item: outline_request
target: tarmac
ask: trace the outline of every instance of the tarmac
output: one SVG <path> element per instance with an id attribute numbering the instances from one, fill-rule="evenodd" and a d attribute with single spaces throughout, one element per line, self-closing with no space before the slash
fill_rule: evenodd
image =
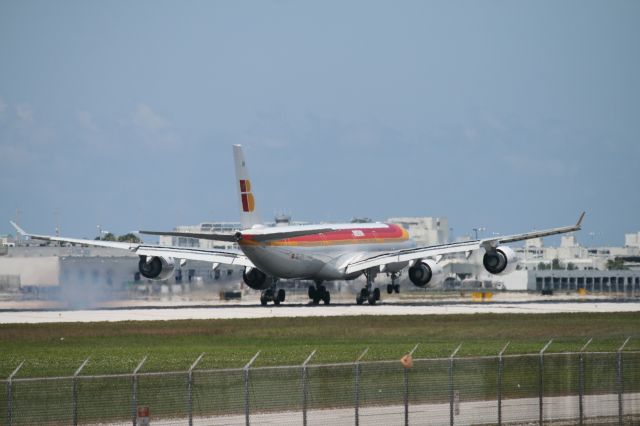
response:
<path id="1" fill-rule="evenodd" d="M 384 315 L 440 315 L 494 313 L 540 314 L 602 312 L 640 312 L 640 300 L 591 299 L 581 300 L 562 299 L 552 300 L 535 299 L 531 300 L 506 300 L 487 302 L 472 302 L 468 300 L 455 300 L 429 301 L 390 299 L 373 306 L 367 304 L 361 305 L 344 301 L 329 305 L 309 305 L 306 298 L 299 297 L 277 306 L 271 304 L 264 306 L 242 302 L 205 302 L 171 301 L 125 302 L 106 304 L 90 309 L 72 309 L 33 304 L 0 303 L 0 324 L 32 323 L 145 321 L 203 319 L 273 318 L 278 317 L 310 317 Z"/>

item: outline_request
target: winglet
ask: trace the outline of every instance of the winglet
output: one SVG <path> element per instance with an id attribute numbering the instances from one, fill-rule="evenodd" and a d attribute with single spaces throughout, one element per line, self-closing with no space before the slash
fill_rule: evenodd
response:
<path id="1" fill-rule="evenodd" d="M 14 222 L 12 221 L 10 221 L 10 224 L 15 228 L 17 232 L 23 236 L 27 236 L 28 235 L 26 231 L 25 231 L 19 226 Z"/>
<path id="2" fill-rule="evenodd" d="M 586 212 L 583 211 L 578 220 L 575 226 L 577 229 L 581 229 L 581 224 L 585 215 Z"/>

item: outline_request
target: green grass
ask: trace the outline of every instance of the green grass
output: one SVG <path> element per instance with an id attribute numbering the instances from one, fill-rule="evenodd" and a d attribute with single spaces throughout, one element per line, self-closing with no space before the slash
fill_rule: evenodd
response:
<path id="1" fill-rule="evenodd" d="M 205 369 L 242 367 L 258 350 L 262 351 L 255 366 L 301 364 L 312 350 L 318 349 L 313 363 L 354 361 L 365 348 L 370 348 L 364 360 L 398 359 L 416 344 L 420 345 L 414 356 L 420 358 L 447 356 L 462 342 L 459 357 L 497 354 L 507 341 L 511 342 L 507 354 L 538 352 L 549 339 L 555 339 L 548 352 L 578 351 L 589 337 L 594 337 L 589 350 L 615 351 L 627 336 L 633 336 L 626 349 L 639 349 L 640 315 L 633 313 L 586 314 L 505 315 L 489 314 L 430 316 L 370 316 L 315 318 L 288 318 L 100 323 L 70 323 L 27 325 L 0 325 L 0 377 L 7 377 L 22 360 L 26 362 L 18 377 L 71 375 L 85 358 L 92 357 L 82 374 L 129 373 L 144 356 L 149 355 L 142 371 L 178 371 L 187 369 L 200 353 L 207 353 L 197 368 Z"/>
<path id="2" fill-rule="evenodd" d="M 300 365 L 314 348 L 318 351 L 308 371 L 309 408 L 352 407 L 354 393 L 354 365 L 326 367 L 317 364 L 354 361 L 365 348 L 370 348 L 364 361 L 395 360 L 390 363 L 365 364 L 361 366 L 360 396 L 362 406 L 373 405 L 402 404 L 404 369 L 397 360 L 419 342 L 414 358 L 447 357 L 462 342 L 462 347 L 455 362 L 455 385 L 463 401 L 495 399 L 497 366 L 496 357 L 472 359 L 476 355 L 496 355 L 507 341 L 511 342 L 506 354 L 537 353 L 549 339 L 554 339 L 545 359 L 544 387 L 546 396 L 576 394 L 578 356 L 553 353 L 579 350 L 590 337 L 594 339 L 588 349 L 596 351 L 616 351 L 628 335 L 632 337 L 627 350 L 640 350 L 640 316 L 632 313 L 608 314 L 507 315 L 388 316 L 100 323 L 21 325 L 0 325 L 0 376 L 7 377 L 21 360 L 27 361 L 17 377 L 71 376 L 84 359 L 92 357 L 81 375 L 130 373 L 144 356 L 149 355 L 142 372 L 182 371 L 175 375 L 161 377 L 144 375 L 138 378 L 138 404 L 149 406 L 155 418 L 186 418 L 186 371 L 200 353 L 207 352 L 197 369 L 219 369 L 212 372 L 198 371 L 194 373 L 194 416 L 243 414 L 243 372 L 222 369 L 242 366 L 260 349 L 261 354 L 254 366 Z M 14 424 L 67 424 L 71 422 L 72 380 L 16 381 L 12 400 Z M 130 417 L 132 377 L 95 379 L 86 377 L 78 381 L 78 414 L 80 422 L 125 421 Z M 251 369 L 250 404 L 252 411 L 300 410 L 301 369 Z M 449 360 L 417 360 L 409 372 L 411 403 L 443 402 L 448 400 Z M 504 363 L 503 397 L 508 398 L 536 397 L 538 390 L 538 356 L 506 357 Z M 616 393 L 616 354 L 587 354 L 585 360 L 585 392 L 590 393 Z M 640 353 L 625 354 L 625 390 L 640 392 Z M 5 392 L 0 394 L 0 418 L 7 417 Z"/>

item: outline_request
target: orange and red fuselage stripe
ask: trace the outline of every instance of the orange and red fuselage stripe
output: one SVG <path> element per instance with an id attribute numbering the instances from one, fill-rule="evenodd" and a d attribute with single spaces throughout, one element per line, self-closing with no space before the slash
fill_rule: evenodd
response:
<path id="1" fill-rule="evenodd" d="M 338 230 L 322 233 L 271 241 L 260 243 L 254 241 L 251 235 L 244 235 L 239 244 L 243 246 L 259 245 L 268 246 L 316 247 L 363 244 L 361 245 L 401 243 L 409 240 L 409 235 L 407 231 L 399 225 L 392 224 L 388 224 L 379 228 L 360 228 L 356 226 L 352 228 Z"/>

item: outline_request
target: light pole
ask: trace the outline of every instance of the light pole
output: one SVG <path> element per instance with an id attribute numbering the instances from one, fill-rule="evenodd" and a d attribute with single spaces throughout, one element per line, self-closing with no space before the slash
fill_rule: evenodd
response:
<path id="1" fill-rule="evenodd" d="M 485 231 L 487 229 L 484 227 L 479 227 L 475 228 L 472 228 L 475 234 L 475 239 L 478 240 L 478 233 L 481 232 Z"/>
<path id="2" fill-rule="evenodd" d="M 59 221 L 59 212 L 56 208 L 53 213 L 54 214 L 55 230 L 55 234 L 58 238 L 60 236 Z"/>

